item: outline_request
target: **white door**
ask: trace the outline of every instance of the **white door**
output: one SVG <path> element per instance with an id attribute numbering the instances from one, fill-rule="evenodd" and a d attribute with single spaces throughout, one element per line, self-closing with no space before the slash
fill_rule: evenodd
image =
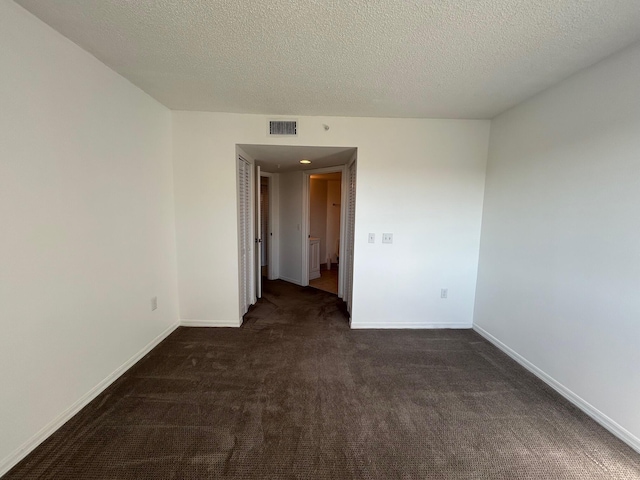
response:
<path id="1" fill-rule="evenodd" d="M 261 247 L 261 265 L 263 268 L 269 264 L 269 244 L 270 240 L 269 235 L 269 213 L 270 205 L 269 198 L 270 194 L 269 189 L 269 178 L 261 174 L 260 191 L 260 206 L 262 242 Z M 266 179 L 267 184 L 263 183 L 263 179 Z"/>
<path id="2" fill-rule="evenodd" d="M 257 298 L 261 298 L 262 290 L 262 263 L 261 259 L 263 238 L 262 240 L 261 213 L 261 207 L 260 203 L 261 199 L 260 184 L 260 166 L 255 166 L 254 181 L 254 193 L 255 203 L 254 207 L 255 217 L 255 231 L 254 266 L 253 270 L 254 272 Z"/>

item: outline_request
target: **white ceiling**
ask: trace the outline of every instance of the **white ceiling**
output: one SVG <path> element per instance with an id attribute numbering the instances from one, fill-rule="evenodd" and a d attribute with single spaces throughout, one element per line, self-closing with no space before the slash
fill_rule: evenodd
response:
<path id="1" fill-rule="evenodd" d="M 171 109 L 271 114 L 446 118 L 490 118 L 575 72 L 640 39 L 640 0 L 631 0 L 293 0 L 55 0 L 15 0 Z"/>
<path id="2" fill-rule="evenodd" d="M 295 146 L 265 145 L 260 145 L 240 144 L 239 147 L 245 152 L 253 158 L 263 171 L 274 173 L 281 173 L 293 171 L 308 170 L 343 165 L 349 162 L 357 148 L 333 147 Z M 303 159 L 311 160 L 313 163 L 305 165 L 298 162 Z"/>

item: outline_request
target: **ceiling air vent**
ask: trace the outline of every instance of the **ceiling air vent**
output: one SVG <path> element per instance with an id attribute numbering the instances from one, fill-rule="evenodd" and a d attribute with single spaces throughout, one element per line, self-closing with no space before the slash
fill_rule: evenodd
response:
<path id="1" fill-rule="evenodd" d="M 269 123 L 269 135 L 280 136 L 297 136 L 297 120 L 270 120 Z"/>

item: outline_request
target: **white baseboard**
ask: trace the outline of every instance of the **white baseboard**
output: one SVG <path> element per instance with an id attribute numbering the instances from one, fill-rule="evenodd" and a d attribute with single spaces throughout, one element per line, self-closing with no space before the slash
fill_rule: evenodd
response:
<path id="1" fill-rule="evenodd" d="M 241 326 L 241 319 L 239 320 L 181 320 L 180 323 L 181 326 L 190 327 L 236 327 L 236 328 Z"/>
<path id="2" fill-rule="evenodd" d="M 351 329 L 472 329 L 472 324 L 468 323 L 456 323 L 434 322 L 392 322 L 388 321 L 384 322 L 363 322 L 351 321 Z"/>
<path id="3" fill-rule="evenodd" d="M 639 453 L 640 453 L 640 439 L 583 399 L 561 383 L 546 373 L 522 356 L 502 342 L 478 325 L 474 324 L 473 329 L 479 334 L 547 384 L 606 429 Z"/>
<path id="4" fill-rule="evenodd" d="M 141 359 L 162 341 L 167 337 L 179 326 L 178 321 L 160 334 L 134 355 L 74 403 L 8 456 L 0 461 L 0 478 L 30 453 L 39 445 L 108 387 L 132 366 Z"/>

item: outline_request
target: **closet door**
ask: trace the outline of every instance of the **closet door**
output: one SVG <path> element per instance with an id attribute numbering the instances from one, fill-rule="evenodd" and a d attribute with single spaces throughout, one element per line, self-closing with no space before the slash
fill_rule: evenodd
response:
<path id="1" fill-rule="evenodd" d="M 347 210 L 345 248 L 346 246 L 345 265 L 346 269 L 344 295 L 344 300 L 347 304 L 347 310 L 351 313 L 353 286 L 353 256 L 354 250 L 355 218 L 356 181 L 356 159 L 348 166 L 347 175 L 348 180 L 347 191 Z"/>
<path id="2" fill-rule="evenodd" d="M 252 232 L 251 203 L 252 199 L 251 170 L 252 166 L 243 157 L 239 156 L 237 164 L 238 186 L 238 209 L 239 267 L 240 311 L 241 316 L 245 314 L 252 303 L 253 291 L 252 283 L 253 275 L 253 243 Z"/>
<path id="3" fill-rule="evenodd" d="M 254 269 L 254 279 L 256 287 L 256 293 L 258 300 L 262 295 L 262 273 L 261 275 L 262 263 L 261 258 L 263 238 L 262 237 L 261 201 L 260 182 L 260 166 L 255 166 L 255 184 L 254 193 L 255 205 L 255 224 Z"/>

